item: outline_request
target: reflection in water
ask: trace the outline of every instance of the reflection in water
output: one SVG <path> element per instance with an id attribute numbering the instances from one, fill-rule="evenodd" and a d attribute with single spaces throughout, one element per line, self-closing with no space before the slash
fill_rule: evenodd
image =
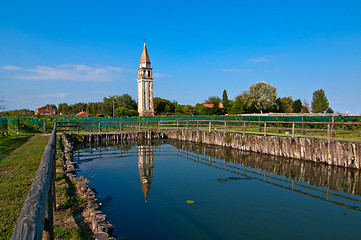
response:
<path id="1" fill-rule="evenodd" d="M 361 191 L 360 170 L 350 169 L 294 159 L 290 159 L 248 152 L 242 152 L 236 149 L 233 149 L 181 141 L 169 140 L 147 140 L 143 141 L 125 141 L 119 142 L 113 147 L 111 143 L 107 143 L 107 147 L 97 146 L 93 146 L 88 150 L 82 150 L 93 152 L 94 147 L 100 156 L 105 156 L 113 158 L 125 157 L 138 154 L 138 165 L 141 188 L 144 194 L 144 200 L 147 201 L 152 181 L 154 168 L 154 155 L 165 156 L 179 156 L 185 159 L 235 174 L 239 175 L 239 177 L 218 178 L 217 181 L 221 183 L 237 180 L 248 180 L 255 179 L 281 188 L 286 189 L 316 198 L 334 203 L 341 206 L 359 211 L 358 207 L 342 203 L 342 200 L 349 200 L 360 203 L 360 200 L 349 195 L 341 194 L 338 192 L 340 191 L 350 194 L 361 195 Z M 83 153 L 81 157 L 81 161 L 90 161 L 97 156 L 91 155 L 87 156 Z M 168 147 L 159 147 L 163 143 L 168 143 Z M 138 146 L 135 153 L 131 146 Z M 118 149 L 121 153 L 115 153 Z M 330 196 L 334 196 L 331 202 Z"/>
<path id="2" fill-rule="evenodd" d="M 148 194 L 151 184 L 151 180 L 153 176 L 154 163 L 154 159 L 153 152 L 154 147 L 149 144 L 149 142 L 148 142 L 143 145 L 139 146 L 138 147 L 138 165 L 141 187 L 144 193 L 144 198 L 146 203 L 147 202 Z"/>
<path id="3" fill-rule="evenodd" d="M 99 192 L 97 197 L 103 202 L 102 209 L 115 226 L 114 233 L 123 235 L 128 239 L 283 239 L 353 239 L 358 237 L 357 227 L 361 224 L 360 211 L 361 201 L 360 171 L 297 160 L 270 156 L 219 147 L 172 140 L 119 142 L 115 144 L 108 143 L 104 146 L 92 146 L 78 151 L 79 170 L 78 174 L 88 178 L 91 186 Z M 186 200 L 192 200 L 195 204 L 188 204 Z"/>

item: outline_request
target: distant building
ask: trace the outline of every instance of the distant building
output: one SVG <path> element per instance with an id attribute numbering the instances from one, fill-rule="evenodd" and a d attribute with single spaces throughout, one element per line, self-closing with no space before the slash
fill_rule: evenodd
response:
<path id="1" fill-rule="evenodd" d="M 213 104 L 202 104 L 204 107 L 211 108 L 213 107 Z M 219 103 L 218 107 L 221 108 L 223 108 L 223 104 L 221 103 Z"/>
<path id="2" fill-rule="evenodd" d="M 43 106 L 39 108 L 35 109 L 35 115 L 44 116 L 52 116 L 56 115 L 56 109 L 52 108 L 53 107 L 46 105 L 48 106 Z"/>
<path id="3" fill-rule="evenodd" d="M 76 116 L 85 116 L 86 117 L 90 115 L 89 113 L 85 111 L 82 111 L 78 113 L 77 112 Z"/>
<path id="4" fill-rule="evenodd" d="M 144 44 L 144 45 L 139 65 L 138 72 L 138 76 L 137 80 L 138 86 L 138 108 L 139 116 L 154 116 L 153 93 L 153 81 L 151 64 L 145 43 Z"/>

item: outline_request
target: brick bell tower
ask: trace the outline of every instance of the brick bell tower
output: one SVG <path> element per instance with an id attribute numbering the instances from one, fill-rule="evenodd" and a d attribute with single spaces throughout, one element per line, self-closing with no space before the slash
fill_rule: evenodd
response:
<path id="1" fill-rule="evenodd" d="M 138 76 L 137 80 L 138 86 L 138 108 L 139 116 L 154 116 L 153 95 L 153 85 L 152 70 L 150 61 L 145 42 L 144 45 L 139 65 L 138 72 Z"/>

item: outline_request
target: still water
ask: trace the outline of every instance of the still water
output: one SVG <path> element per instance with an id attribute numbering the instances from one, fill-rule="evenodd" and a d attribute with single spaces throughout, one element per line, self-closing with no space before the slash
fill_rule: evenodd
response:
<path id="1" fill-rule="evenodd" d="M 74 154 L 78 164 L 77 176 L 83 176 L 90 181 L 90 186 L 96 189 L 98 198 L 102 204 L 102 209 L 107 215 L 108 220 L 115 225 L 114 234 L 129 239 L 356 239 L 360 238 L 361 214 L 361 194 L 360 171 L 346 169 L 301 161 L 251 153 L 215 146 L 170 140 L 154 140 L 139 142 L 124 142 L 111 146 L 94 146 L 82 149 Z"/>

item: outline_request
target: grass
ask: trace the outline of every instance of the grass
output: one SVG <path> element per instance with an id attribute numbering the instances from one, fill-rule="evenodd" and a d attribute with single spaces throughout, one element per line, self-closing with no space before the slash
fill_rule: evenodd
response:
<path id="1" fill-rule="evenodd" d="M 54 217 L 54 231 L 55 239 L 77 239 L 81 240 L 92 239 L 92 233 L 88 225 L 84 221 L 82 214 L 81 214 L 86 205 L 86 200 L 78 195 L 76 189 L 76 184 L 70 179 L 65 175 L 64 160 L 60 155 L 57 159 L 57 163 L 56 165 L 57 169 L 56 176 L 56 197 L 57 205 Z M 60 139 L 57 144 L 61 148 L 63 148 L 63 143 Z"/>
<path id="2" fill-rule="evenodd" d="M 33 137 L 27 136 L 17 136 L 13 137 L 9 136 L 0 139 L 0 209 L 0 239 L 9 239 L 21 209 L 31 185 L 33 179 L 37 170 L 43 154 L 44 149 L 48 142 L 49 138 L 48 136 L 42 136 L 38 135 Z"/>
<path id="3" fill-rule="evenodd" d="M 13 151 L 22 145 L 29 140 L 30 136 L 8 136 L 4 137 L 0 137 L 0 164 L 5 157 L 6 157 Z"/>

